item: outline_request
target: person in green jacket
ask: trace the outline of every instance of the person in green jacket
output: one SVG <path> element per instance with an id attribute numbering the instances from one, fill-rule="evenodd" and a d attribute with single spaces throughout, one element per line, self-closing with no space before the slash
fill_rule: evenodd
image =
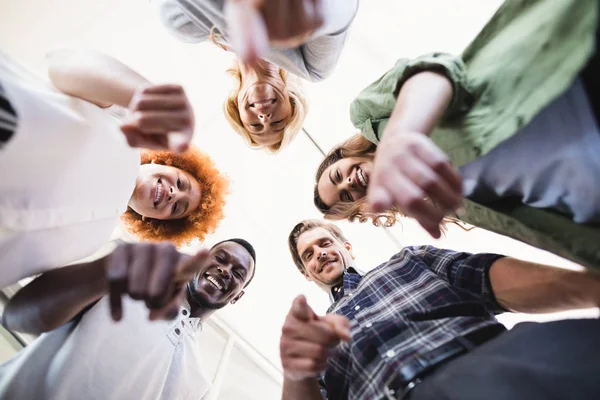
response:
<path id="1" fill-rule="evenodd" d="M 353 123 L 362 133 L 335 147 L 321 164 L 316 177 L 314 204 L 330 219 L 371 220 L 376 224 L 393 225 L 398 214 L 413 217 L 435 238 L 441 235 L 441 224 L 447 216 L 458 216 L 465 222 L 506 235 L 552 252 L 587 266 L 600 267 L 600 158 L 600 135 L 596 111 L 598 90 L 594 73 L 598 62 L 595 52 L 598 4 L 595 0 L 527 1 L 507 0 L 460 57 L 437 52 L 412 60 L 400 59 L 392 69 L 362 91 L 352 104 L 350 112 Z"/>

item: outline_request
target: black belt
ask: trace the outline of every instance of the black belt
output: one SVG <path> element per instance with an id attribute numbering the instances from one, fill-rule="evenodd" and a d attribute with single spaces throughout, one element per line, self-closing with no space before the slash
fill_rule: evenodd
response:
<path id="1" fill-rule="evenodd" d="M 503 325 L 497 324 L 479 329 L 460 337 L 457 337 L 435 349 L 425 354 L 416 357 L 403 364 L 401 368 L 393 374 L 387 383 L 384 389 L 385 395 L 384 399 L 388 399 L 399 400 L 405 398 L 412 389 L 428 374 L 443 363 L 448 361 L 471 350 L 476 347 L 490 340 L 506 330 Z"/>

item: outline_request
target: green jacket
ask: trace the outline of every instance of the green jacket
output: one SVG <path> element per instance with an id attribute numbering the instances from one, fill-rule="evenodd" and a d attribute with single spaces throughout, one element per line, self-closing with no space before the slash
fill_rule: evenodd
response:
<path id="1" fill-rule="evenodd" d="M 536 114 L 569 87 L 594 53 L 598 8 L 598 0 L 507 0 L 459 58 L 441 53 L 434 53 L 412 60 L 400 59 L 392 69 L 362 91 L 350 106 L 350 114 L 353 123 L 367 139 L 377 144 L 393 110 L 400 87 L 408 78 L 422 71 L 437 71 L 445 74 L 453 82 L 454 92 L 452 102 L 445 116 L 432 133 L 432 138 L 449 156 L 458 167 L 481 157 L 529 123 Z M 491 206 L 466 201 L 466 213 L 461 219 L 476 226 L 508 236 L 549 251 L 586 266 L 600 268 L 600 226 L 576 224 L 569 218 L 554 212 L 534 208 L 512 200 L 495 203 Z"/>

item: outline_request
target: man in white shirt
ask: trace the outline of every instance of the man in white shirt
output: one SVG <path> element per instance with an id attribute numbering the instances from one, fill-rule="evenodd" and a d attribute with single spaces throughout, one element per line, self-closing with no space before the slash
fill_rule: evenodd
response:
<path id="1" fill-rule="evenodd" d="M 229 239 L 193 256 L 181 254 L 171 244 L 122 244 L 111 254 L 96 261 L 71 266 L 47 272 L 17 293 L 7 305 L 3 319 L 4 326 L 12 330 L 36 334 L 47 332 L 0 368 L 0 398 L 65 400 L 72 399 L 141 399 L 206 399 L 210 383 L 202 376 L 200 355 L 197 339 L 204 321 L 217 310 L 240 299 L 253 277 L 255 269 L 255 253 L 253 247 L 244 239 Z"/>

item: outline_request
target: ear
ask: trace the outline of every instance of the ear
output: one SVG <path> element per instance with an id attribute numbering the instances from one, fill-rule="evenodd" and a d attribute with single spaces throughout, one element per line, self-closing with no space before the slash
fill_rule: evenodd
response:
<path id="1" fill-rule="evenodd" d="M 310 275 L 305 272 L 303 272 L 303 274 L 305 277 L 307 281 L 311 282 L 313 281 L 312 277 L 308 276 Z"/>
<path id="2" fill-rule="evenodd" d="M 243 291 L 241 291 L 235 298 L 231 300 L 230 304 L 234 304 L 243 296 L 245 292 Z"/>
<path id="3" fill-rule="evenodd" d="M 351 246 L 350 242 L 346 241 L 345 243 L 344 241 L 344 245 L 347 250 L 352 258 L 353 259 L 355 259 L 355 257 L 352 251 L 352 244 Z"/>

